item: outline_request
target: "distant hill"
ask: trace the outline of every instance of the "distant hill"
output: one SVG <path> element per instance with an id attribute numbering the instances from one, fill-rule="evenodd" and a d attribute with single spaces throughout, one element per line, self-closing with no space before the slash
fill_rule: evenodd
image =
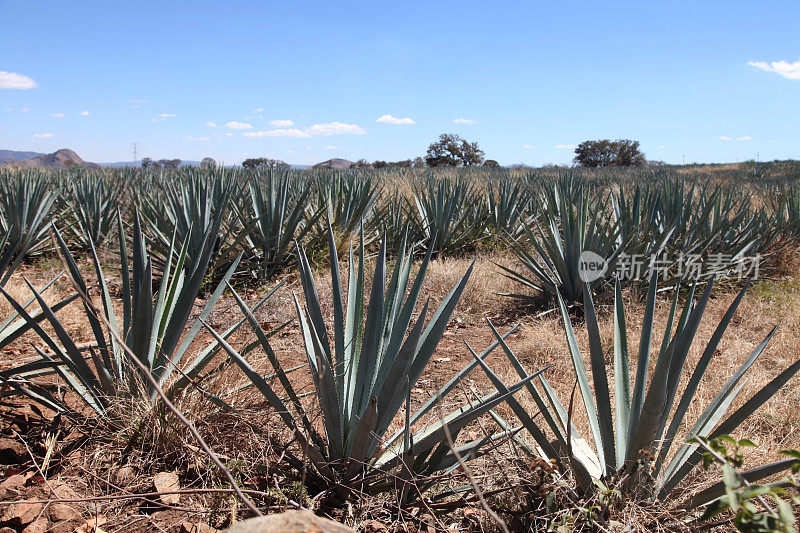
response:
<path id="1" fill-rule="evenodd" d="M 74 166 L 83 166 L 91 168 L 99 168 L 99 165 L 85 161 L 76 153 L 69 149 L 61 149 L 51 154 L 42 154 L 27 158 L 7 159 L 0 162 L 0 167 L 27 168 L 41 168 L 62 169 Z"/>
<path id="2" fill-rule="evenodd" d="M 349 169 L 353 164 L 353 162 L 345 159 L 335 158 L 313 165 L 313 168 L 323 168 L 336 169 L 340 170 Z"/>
<path id="3" fill-rule="evenodd" d="M 0 163 L 7 160 L 11 160 L 30 159 L 47 154 L 37 152 L 27 151 L 0 150 Z"/>

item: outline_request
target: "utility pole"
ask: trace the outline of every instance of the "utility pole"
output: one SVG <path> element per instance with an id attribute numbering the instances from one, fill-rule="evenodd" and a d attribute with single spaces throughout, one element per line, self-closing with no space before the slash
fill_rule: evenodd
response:
<path id="1" fill-rule="evenodd" d="M 685 154 L 682 154 L 682 165 L 685 165 Z"/>
<path id="2" fill-rule="evenodd" d="M 137 141 L 132 143 L 133 154 L 133 158 L 134 166 L 136 165 L 138 158 L 138 145 Z"/>

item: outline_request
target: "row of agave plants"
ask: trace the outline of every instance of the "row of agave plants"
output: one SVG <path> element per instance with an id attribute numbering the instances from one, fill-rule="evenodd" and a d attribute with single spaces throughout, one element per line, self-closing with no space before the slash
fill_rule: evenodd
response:
<path id="1" fill-rule="evenodd" d="M 591 287 L 582 285 L 590 364 L 587 370 L 567 306 L 557 287 L 555 291 L 577 386 L 588 420 L 587 428 L 575 428 L 572 399 L 560 398 L 546 378 L 549 368 L 526 368 L 506 341 L 512 330 L 502 334 L 489 322 L 494 341 L 479 353 L 466 344 L 474 359 L 418 408 L 412 409 L 411 394 L 437 347 L 471 274 L 472 265 L 434 311 L 419 299 L 433 252 L 429 247 L 412 277 L 413 250 L 407 234 L 402 235 L 394 261 L 387 257 L 387 239 L 381 239 L 371 280 L 365 271 L 365 237 L 361 229 L 348 253 L 346 283 L 342 284 L 338 247 L 332 226 L 327 226 L 333 320 L 326 323 L 314 273 L 303 245 L 293 246 L 304 297 L 293 298 L 308 364 L 291 368 L 277 355 L 256 313 L 281 287 L 280 283 L 251 307 L 230 283 L 243 255 L 237 256 L 215 285 L 200 314 L 192 319 L 192 310 L 220 240 L 219 232 L 207 230 L 199 241 L 172 236 L 158 277 L 138 215 L 134 212 L 131 235 L 118 214 L 115 227 L 122 286 L 122 314 L 91 238 L 88 242 L 94 288 L 56 226 L 50 226 L 76 294 L 51 305 L 30 282 L 31 300 L 20 302 L 0 286 L 0 291 L 15 310 L 0 331 L 0 350 L 31 331 L 44 344 L 32 343 L 40 358 L 0 372 L 2 385 L 73 420 L 120 416 L 119 407 L 133 400 L 164 416 L 163 397 L 176 401 L 195 395 L 205 397 L 215 409 L 231 411 L 241 407 L 233 397 L 238 388 L 219 391 L 212 386 L 222 370 L 232 364 L 240 369 L 245 385 L 256 389 L 298 445 L 285 451 L 288 462 L 298 468 L 311 491 L 341 500 L 353 495 L 393 492 L 402 506 L 438 490 L 467 461 L 480 457 L 513 439 L 519 447 L 570 472 L 582 495 L 612 485 L 627 498 L 651 504 L 671 499 L 677 487 L 703 459 L 702 451 L 686 437 L 714 438 L 732 432 L 779 391 L 800 369 L 800 360 L 785 368 L 739 407 L 733 408 L 748 371 L 765 350 L 775 328 L 734 371 L 713 367 L 713 357 L 745 293 L 745 285 L 715 329 L 694 369 L 687 367 L 687 358 L 711 294 L 713 281 L 695 298 L 697 283 L 690 285 L 684 304 L 679 305 L 680 284 L 675 282 L 667 326 L 663 332 L 653 331 L 659 273 L 650 276 L 635 370 L 630 365 L 630 335 L 619 282 L 614 283 L 613 374 L 608 373 Z M 729 379 L 685 433 L 686 416 L 706 373 L 729 372 Z M 93 339 L 79 343 L 59 319 L 59 310 L 76 299 L 81 302 Z M 495 391 L 464 402 L 448 398 L 473 371 L 481 371 Z M 219 332 L 207 322 L 213 309 L 226 290 L 236 302 L 241 316 Z M 485 360 L 498 347 L 520 379 L 506 384 Z M 795 465 L 789 458 L 742 473 L 750 483 Z M 722 483 L 692 498 L 689 513 L 725 495 Z M 301 394 L 288 375 L 301 370 L 310 373 L 314 394 Z M 477 436 L 465 430 L 479 419 L 494 420 L 494 428 Z M 256 340 L 234 347 L 234 333 L 244 326 L 251 329 Z M 258 369 L 252 362 L 255 351 L 265 354 L 270 367 Z M 529 394 L 537 411 L 526 410 L 518 396 Z M 496 410 L 504 403 L 517 420 L 512 421 Z M 664 337 L 657 352 L 651 352 L 652 339 L 660 334 Z M 53 375 L 72 392 L 60 395 Z M 196 261 L 189 261 L 190 247 L 197 246 Z M 588 428 L 593 446 L 580 436 Z M 692 371 L 684 387 L 683 373 Z"/>
<path id="2" fill-rule="evenodd" d="M 429 251 L 435 256 L 466 256 L 480 249 L 507 248 L 519 258 L 514 265 L 505 265 L 507 275 L 535 292 L 544 291 L 555 303 L 555 287 L 569 303 L 581 302 L 580 262 L 583 251 L 593 251 L 609 264 L 606 273 L 591 284 L 607 288 L 618 263 L 632 258 L 657 259 L 667 271 L 687 257 L 700 264 L 715 262 L 716 272 L 730 271 L 746 257 L 759 256 L 766 258 L 796 241 L 800 233 L 800 189 L 796 187 L 757 187 L 741 181 L 722 184 L 692 182 L 662 174 L 643 175 L 640 183 L 630 184 L 630 178 L 593 180 L 577 175 L 515 174 L 493 172 L 467 174 L 282 171 L 272 170 L 249 172 L 218 167 L 164 172 L 127 169 L 92 174 L 82 170 L 50 174 L 38 171 L 6 172 L 0 175 L 1 273 L 11 264 L 53 248 L 46 222 L 55 219 L 71 249 L 87 251 L 90 245 L 100 248 L 114 231 L 119 212 L 129 228 L 137 211 L 145 238 L 153 249 L 155 268 L 162 269 L 173 240 L 188 243 L 187 258 L 191 265 L 199 260 L 205 233 L 212 232 L 218 236 L 210 261 L 210 277 L 216 282 L 241 253 L 235 277 L 267 281 L 296 263 L 293 251 L 294 242 L 302 243 L 313 263 L 326 264 L 327 224 L 331 226 L 340 252 L 358 234 L 363 234 L 367 248 L 376 253 L 378 242 L 385 237 L 389 257 L 398 254 L 404 237 L 417 258 Z M 643 289 L 648 277 L 636 277 Z"/>
<path id="3" fill-rule="evenodd" d="M 359 202 L 339 191 L 348 187 L 378 187 L 344 176 L 317 190 L 296 176 L 267 175 L 238 184 L 222 174 L 217 180 L 193 175 L 172 183 L 169 176 L 149 175 L 146 185 L 109 183 L 93 177 L 71 183 L 74 199 L 83 193 L 85 211 L 108 213 L 107 220 L 80 215 L 47 225 L 47 214 L 60 201 L 48 179 L 8 180 L 2 213 L 33 224 L 35 232 L 4 233 L 4 244 L 32 253 L 53 245 L 64 260 L 76 293 L 51 304 L 41 295 L 53 282 L 41 288 L 28 284 L 32 298 L 20 302 L 2 288 L 19 265 L 19 252 L 3 265 L 0 290 L 14 310 L 0 327 L 0 350 L 32 332 L 38 359 L 0 372 L 3 385 L 71 419 L 119 416 L 117 406 L 132 399 L 161 409 L 160 389 L 169 400 L 200 396 L 222 411 L 240 408 L 233 389 L 220 391 L 212 385 L 230 363 L 241 369 L 244 383 L 258 391 L 299 446 L 285 451 L 314 491 L 337 496 L 394 491 L 403 505 L 435 490 L 466 461 L 485 455 L 511 439 L 530 454 L 560 463 L 584 494 L 612 484 L 627 497 L 647 502 L 665 501 L 702 460 L 702 451 L 685 437 L 715 437 L 732 432 L 780 390 L 800 369 L 800 360 L 780 372 L 747 401 L 736 403 L 749 369 L 766 349 L 774 330 L 745 359 L 685 433 L 687 414 L 705 374 L 729 371 L 713 367 L 713 357 L 745 293 L 745 285 L 722 319 L 693 369 L 686 366 L 715 281 L 682 288 L 679 280 L 665 281 L 657 269 L 644 282 L 646 297 L 643 324 L 631 328 L 627 322 L 619 279 L 612 283 L 614 330 L 611 346 L 613 374 L 605 366 L 607 349 L 599 332 L 593 288 L 562 267 L 577 250 L 609 248 L 608 258 L 629 244 L 626 229 L 646 228 L 657 250 L 674 239 L 688 247 L 735 246 L 747 251 L 774 237 L 750 226 L 767 212 L 748 208 L 749 217 L 742 215 L 744 201 L 722 190 L 691 190 L 678 181 L 674 192 L 644 186 L 626 197 L 612 189 L 602 202 L 593 201 L 591 185 L 565 178 L 522 194 L 543 207 L 538 214 L 524 207 L 519 227 L 505 232 L 513 247 L 534 261 L 531 280 L 550 291 L 560 311 L 571 363 L 589 424 L 575 428 L 571 398 L 560 398 L 547 380 L 548 368 L 526 368 L 498 330 L 489 322 L 494 341 L 474 357 L 420 407 L 412 409 L 410 395 L 435 351 L 470 276 L 472 266 L 435 309 L 419 301 L 428 266 L 438 252 L 439 229 L 420 246 L 408 221 L 395 233 L 366 221 Z M 297 264 L 303 295 L 294 301 L 308 364 L 291 368 L 276 353 L 257 313 L 282 288 L 279 284 L 250 306 L 232 284 L 255 244 L 254 231 L 270 243 L 287 233 L 282 257 Z M 330 275 L 332 322 L 326 322 L 309 253 L 313 245 L 326 250 Z M 58 318 L 64 306 L 80 300 L 93 339 L 79 342 Z M 463 403 L 447 398 L 475 371 L 482 372 L 495 391 Z M 585 366 L 568 306 L 570 297 L 582 301 L 589 342 L 589 369 Z M 236 303 L 241 315 L 220 332 L 207 323 L 215 306 L 227 291 Z M 107 263 L 99 258 L 97 235 L 115 242 L 107 248 L 120 270 L 121 294 L 111 294 Z M 653 331 L 659 283 L 673 289 L 666 330 Z M 263 216 L 254 216 L 238 231 L 230 224 L 247 209 L 233 197 L 265 198 Z M 499 348 L 520 379 L 506 384 L 485 360 Z M 284 224 L 301 197 L 328 195 L 325 211 L 298 209 L 294 224 Z M 743 473 L 751 483 L 793 465 L 787 459 Z M 297 390 L 292 372 L 308 372 L 314 385 L 310 396 Z M 105 209 L 109 190 L 135 207 L 124 217 L 121 208 Z M 634 329 L 641 329 L 635 369 L 631 365 L 628 340 Z M 725 493 L 723 484 L 692 500 L 693 509 Z M 477 437 L 466 430 L 480 419 L 494 420 L 494 428 Z M 246 326 L 256 340 L 237 346 L 235 333 Z M 210 293 L 198 317 L 191 311 L 203 287 Z M 442 212 L 479 208 L 458 202 L 454 208 L 443 195 Z M 255 352 L 266 354 L 269 369 L 253 365 Z M 52 375 L 71 390 L 69 398 L 57 393 Z M 529 394 L 537 412 L 525 410 L 519 396 Z M 346 284 L 342 283 L 340 254 L 347 254 Z M 536 252 L 525 249 L 513 231 L 527 237 Z M 88 253 L 91 261 L 88 275 L 77 258 Z M 691 210 L 674 198 L 699 198 Z M 372 277 L 364 271 L 367 255 L 375 261 Z M 623 222 L 629 214 L 645 212 L 646 218 Z M 498 411 L 500 404 L 506 404 L 516 421 Z M 740 229 L 745 243 L 729 239 Z M 654 338 L 661 336 L 660 348 L 651 353 Z M 275 225 L 268 214 L 282 211 Z M 306 241 L 292 238 L 305 229 Z M 445 187 L 475 186 L 461 181 Z M 317 238 L 316 221 L 325 228 Z M 588 430 L 591 444 L 580 436 Z"/>

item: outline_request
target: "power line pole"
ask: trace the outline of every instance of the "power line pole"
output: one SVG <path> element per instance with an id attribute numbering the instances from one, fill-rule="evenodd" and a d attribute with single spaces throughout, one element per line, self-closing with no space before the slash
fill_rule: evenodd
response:
<path id="1" fill-rule="evenodd" d="M 132 143 L 133 153 L 133 158 L 134 166 L 137 162 L 138 158 L 138 145 L 137 141 Z"/>

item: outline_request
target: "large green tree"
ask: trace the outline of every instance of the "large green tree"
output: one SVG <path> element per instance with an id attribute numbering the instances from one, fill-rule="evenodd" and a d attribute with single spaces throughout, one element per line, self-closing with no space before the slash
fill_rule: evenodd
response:
<path id="1" fill-rule="evenodd" d="M 626 139 L 620 139 L 613 141 L 606 139 L 604 140 L 591 140 L 582 142 L 575 150 L 575 157 L 573 161 L 580 166 L 589 167 L 622 166 L 641 166 L 646 164 L 646 158 L 639 148 L 639 142 Z"/>
<path id="2" fill-rule="evenodd" d="M 477 142 L 469 142 L 454 134 L 442 134 L 436 142 L 431 144 L 428 148 L 425 160 L 426 164 L 431 167 L 444 166 L 473 166 L 480 165 L 484 160 L 484 152 L 479 147 Z"/>

